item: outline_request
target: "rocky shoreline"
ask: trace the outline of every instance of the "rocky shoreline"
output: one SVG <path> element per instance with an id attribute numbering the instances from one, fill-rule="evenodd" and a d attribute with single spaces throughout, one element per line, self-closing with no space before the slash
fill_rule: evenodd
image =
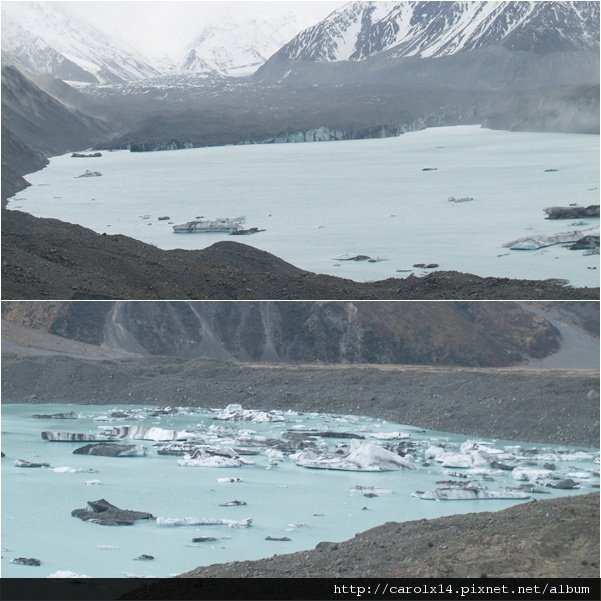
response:
<path id="1" fill-rule="evenodd" d="M 321 542 L 314 549 L 252 561 L 240 561 L 201 567 L 181 575 L 182 578 L 286 578 L 292 576 L 310 578 L 354 577 L 363 578 L 599 578 L 599 494 L 594 494 L 521 504 L 501 511 L 474 513 L 400 523 L 390 522 L 358 534 L 352 539 L 342 542 Z"/>
<path id="2" fill-rule="evenodd" d="M 599 372 L 595 370 L 545 370 L 477 368 L 452 368 L 416 366 L 243 364 L 217 361 L 158 358 L 103 360 L 87 360 L 61 356 L 24 356 L 4 352 L 2 364 L 2 395 L 5 403 L 57 403 L 118 404 L 224 407 L 233 402 L 250 409 L 271 409 L 365 415 L 433 430 L 503 439 L 597 447 L 599 439 Z"/>
<path id="3" fill-rule="evenodd" d="M 598 446 L 599 432 L 598 371 L 372 366 L 249 365 L 211 361 L 156 358 L 84 361 L 60 356 L 22 356 L 5 352 L 3 363 L 3 396 L 6 402 L 38 403 L 59 402 L 124 403 L 190 405 L 222 406 L 237 399 L 249 408 L 289 409 L 364 414 L 421 426 L 471 435 L 592 446 Z M 187 598 L 187 578 L 377 577 L 416 578 L 464 577 L 475 578 L 551 577 L 592 578 L 599 577 L 599 494 L 594 493 L 546 501 L 527 502 L 499 512 L 458 515 L 402 523 L 390 522 L 361 533 L 346 542 L 319 542 L 315 549 L 253 561 L 241 561 L 200 567 L 177 578 L 166 580 L 133 591 L 123 598 Z M 198 381 L 203 383 L 203 395 L 198 395 Z"/>
<path id="4" fill-rule="evenodd" d="M 366 283 L 304 271 L 266 252 L 235 242 L 220 242 L 206 249 L 194 251 L 174 250 L 166 251 L 124 236 L 99 234 L 83 227 L 53 219 L 37 218 L 22 212 L 2 210 L 3 299 L 137 299 L 205 300 L 250 299 L 316 299 L 358 300 L 373 299 L 401 300 L 474 299 L 526 299 L 599 300 L 599 288 L 574 288 L 554 280 L 522 280 L 480 276 L 450 271 L 438 271 L 423 277 L 411 277 Z"/>

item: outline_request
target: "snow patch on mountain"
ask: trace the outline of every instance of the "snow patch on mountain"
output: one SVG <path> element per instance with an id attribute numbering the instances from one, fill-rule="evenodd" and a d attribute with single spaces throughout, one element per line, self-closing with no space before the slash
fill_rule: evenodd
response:
<path id="1" fill-rule="evenodd" d="M 522 50 L 545 54 L 558 51 L 597 50 L 599 46 L 599 2 L 511 2 L 439 2 L 431 1 L 379 2 L 352 2 L 334 12 L 315 26 L 305 29 L 279 51 L 278 56 L 288 59 L 299 59 L 320 62 L 359 61 L 386 51 L 393 57 L 438 57 L 495 46 L 503 46 L 511 50 Z"/>
<path id="2" fill-rule="evenodd" d="M 16 62 L 36 72 L 48 74 L 60 79 L 87 82 L 118 83 L 158 76 L 159 72 L 139 53 L 124 42 L 105 34 L 61 4 L 54 2 L 3 2 L 2 7 L 2 51 L 6 53 Z"/>
<path id="3" fill-rule="evenodd" d="M 293 12 L 288 12 L 275 17 L 261 16 L 251 19 L 239 19 L 230 16 L 219 22 L 208 25 L 201 32 L 188 46 L 180 63 L 181 71 L 201 74 L 215 74 L 231 76 L 243 76 L 250 75 L 284 44 L 293 38 L 303 28 L 298 18 Z"/>

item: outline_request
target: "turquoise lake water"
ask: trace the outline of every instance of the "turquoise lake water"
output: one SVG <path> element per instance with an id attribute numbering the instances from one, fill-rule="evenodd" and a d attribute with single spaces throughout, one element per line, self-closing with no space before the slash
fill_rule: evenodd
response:
<path id="1" fill-rule="evenodd" d="M 258 247 L 305 269 L 363 281 L 426 273 L 413 264 L 439 264 L 439 268 L 483 275 L 538 279 L 559 278 L 580 286 L 599 285 L 598 256 L 583 256 L 583 251 L 571 251 L 559 245 L 535 251 L 510 251 L 502 245 L 526 235 L 555 233 L 599 226 L 599 219 L 548 221 L 543 212 L 545 207 L 599 204 L 599 135 L 493 131 L 476 126 L 430 128 L 393 138 L 320 143 L 232 146 L 149 153 L 107 152 L 97 159 L 75 159 L 68 155 L 52 158 L 49 167 L 25 178 L 33 185 L 11 199 L 8 207 L 83 225 L 99 232 L 127 235 L 162 248 L 200 249 L 222 240 L 233 240 Z M 173 234 L 172 225 L 196 219 L 247 216 L 246 226 L 267 230 L 252 236 L 234 237 L 223 234 Z M 385 259 L 375 263 L 336 260 L 347 252 Z M 87 169 L 102 172 L 102 177 L 76 178 Z M 474 197 L 474 202 L 450 203 L 448 197 Z"/>
<path id="2" fill-rule="evenodd" d="M 2 502 L 2 577 L 45 577 L 61 569 L 93 577 L 166 576 L 213 563 L 265 557 L 314 547 L 319 541 L 341 541 L 371 527 L 390 521 L 405 521 L 467 512 L 497 510 L 525 501 L 511 500 L 425 501 L 411 494 L 437 487 L 436 481 L 451 478 L 448 473 L 466 473 L 492 490 L 521 484 L 508 471 L 490 473 L 491 480 L 483 481 L 484 472 L 445 468 L 433 460 L 424 466 L 426 448 L 442 443 L 452 452 L 468 439 L 464 436 L 434 432 L 364 417 L 290 413 L 283 422 L 259 423 L 214 421 L 215 411 L 187 408 L 180 414 L 151 417 L 146 407 L 140 419 L 97 419 L 110 414 L 112 406 L 2 404 Z M 259 454 L 247 458 L 257 463 L 236 468 L 180 467 L 176 456 L 159 456 L 152 441 L 126 441 L 148 447 L 149 456 L 114 458 L 71 454 L 86 443 L 42 441 L 40 434 L 43 430 L 67 432 L 96 432 L 102 427 L 130 424 L 191 431 L 206 439 L 215 439 L 215 426 L 221 426 L 221 444 L 227 446 L 244 430 L 252 431 L 254 437 L 279 438 L 286 430 L 311 429 L 354 433 L 380 444 L 386 442 L 372 435 L 403 431 L 416 446 L 412 458 L 417 469 L 388 472 L 357 472 L 305 469 L 286 457 L 272 467 L 264 444 L 257 447 Z M 527 455 L 519 463 L 538 470 L 554 456 L 557 478 L 573 477 L 582 488 L 567 491 L 544 488 L 549 494 L 533 494 L 538 499 L 592 492 L 599 483 L 599 450 L 566 448 L 549 445 L 494 441 L 494 447 L 515 454 L 536 447 L 540 455 Z M 86 501 L 102 498 L 122 508 L 149 512 L 158 517 L 185 518 L 253 519 L 251 527 L 201 526 L 162 528 L 150 521 L 124 527 L 105 527 L 70 516 L 73 509 L 85 507 Z M 51 463 L 52 468 L 67 467 L 95 471 L 74 473 L 15 467 L 16 459 Z M 32 414 L 72 411 L 79 413 L 77 420 L 31 419 Z M 376 486 L 393 492 L 370 498 L 349 491 L 354 486 Z M 37 557 L 43 562 L 39 568 L 10 564 L 15 557 Z M 343 439 L 321 439 L 320 445 L 339 446 L 349 442 Z M 246 501 L 246 506 L 222 507 L 218 505 L 234 499 Z M 213 536 L 219 541 L 193 544 L 192 537 Z M 156 557 L 152 562 L 135 561 L 141 553 Z M 240 483 L 218 482 L 219 478 L 241 477 Z M 288 542 L 266 541 L 266 536 L 291 538 Z M 100 485 L 85 484 L 90 480 L 100 480 Z"/>

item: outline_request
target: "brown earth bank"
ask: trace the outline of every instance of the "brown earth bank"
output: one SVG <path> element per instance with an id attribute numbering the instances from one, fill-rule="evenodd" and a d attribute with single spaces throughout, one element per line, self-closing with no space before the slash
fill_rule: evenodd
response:
<path id="1" fill-rule="evenodd" d="M 246 408 L 269 410 L 273 409 L 363 415 L 434 430 L 493 438 L 599 447 L 599 372 L 595 370 L 546 370 L 365 365 L 361 366 L 254 364 L 162 357 L 108 360 L 101 357 L 91 360 L 50 354 L 37 356 L 4 351 L 2 361 L 2 398 L 5 403 L 143 404 L 209 407 L 224 407 L 230 403 L 240 403 Z"/>
<path id="2" fill-rule="evenodd" d="M 562 299 L 599 299 L 599 288 L 573 288 L 552 280 L 519 280 L 478 276 L 456 272 L 440 271 L 421 278 L 413 277 L 365 283 L 303 271 L 268 253 L 236 242 L 220 242 L 206 249 L 194 251 L 174 250 L 166 251 L 121 235 L 98 234 L 86 228 L 52 219 L 42 219 L 17 211 L 2 210 L 2 299 L 220 299 L 390 299 Z"/>
<path id="3" fill-rule="evenodd" d="M 401 523 L 390 522 L 358 534 L 352 539 L 340 543 L 320 542 L 314 549 L 252 561 L 240 561 L 201 567 L 183 574 L 182 578 L 277 578 L 300 577 L 329 578 L 333 577 L 386 578 L 599 578 L 599 494 L 592 494 L 542 501 L 529 502 L 496 512 L 473 513 Z M 166 586 L 165 593 L 178 585 L 172 582 L 146 590 L 158 593 L 161 586 Z"/>

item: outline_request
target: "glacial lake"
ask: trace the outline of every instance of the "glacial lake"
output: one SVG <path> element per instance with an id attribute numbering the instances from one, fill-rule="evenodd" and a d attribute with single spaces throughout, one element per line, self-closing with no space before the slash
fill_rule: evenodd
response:
<path id="1" fill-rule="evenodd" d="M 68 155 L 51 158 L 49 167 L 25 178 L 33 185 L 9 201 L 9 206 L 42 217 L 52 217 L 110 234 L 123 234 L 166 249 L 199 249 L 223 240 L 234 240 L 268 251 L 303 269 L 364 281 L 424 274 L 415 264 L 439 264 L 439 268 L 490 276 L 537 279 L 559 278 L 578 286 L 599 286 L 598 258 L 557 245 L 534 251 L 510 251 L 502 245 L 524 236 L 598 227 L 599 219 L 545 220 L 544 207 L 599 204 L 599 135 L 493 131 L 476 126 L 430 128 L 394 138 L 318 143 L 232 146 L 149 153 L 105 152 L 101 158 L 75 159 Z M 226 234 L 174 234 L 171 226 L 202 218 L 246 216 L 246 226 L 267 230 L 251 236 L 230 236 Z M 384 260 L 370 263 L 335 259 L 350 252 Z M 78 178 L 86 169 L 102 172 L 102 177 Z M 472 202 L 452 203 L 450 197 L 474 197 Z"/>
<path id="2" fill-rule="evenodd" d="M 463 444 L 465 458 L 467 436 L 428 431 L 366 417 L 285 413 L 279 422 L 217 421 L 218 411 L 195 408 L 180 408 L 169 414 L 152 415 L 156 408 L 138 406 L 40 405 L 2 404 L 2 530 L 2 577 L 45 577 L 62 570 L 93 577 L 166 576 L 213 563 L 265 557 L 314 547 L 320 541 L 343 541 L 371 527 L 390 521 L 405 521 L 467 512 L 499 510 L 530 499 L 425 500 L 412 495 L 441 487 L 440 480 L 469 481 L 492 492 L 529 483 L 515 478 L 517 473 L 481 465 L 470 468 L 448 468 L 434 458 L 434 449 L 443 444 L 445 453 L 455 454 Z M 234 468 L 212 467 L 184 467 L 177 464 L 183 457 L 157 454 L 158 444 L 150 440 L 125 440 L 120 443 L 141 445 L 149 452 L 144 457 L 110 457 L 72 454 L 86 442 L 53 442 L 41 440 L 41 431 L 95 433 L 124 425 L 188 431 L 200 441 L 219 447 L 251 448 L 256 454 L 243 457 L 255 463 Z M 556 469 L 545 473 L 535 486 L 546 493 L 532 493 L 530 498 L 543 499 L 599 491 L 599 450 L 548 445 L 478 439 L 490 458 L 529 470 L 543 470 L 544 464 L 553 463 Z M 287 452 L 279 458 L 272 452 L 274 441 L 310 430 L 353 433 L 366 437 L 356 444 L 394 448 L 404 444 L 405 458 L 416 467 L 412 470 L 372 472 L 311 469 L 297 465 Z M 105 526 L 71 517 L 71 511 L 101 497 L 123 509 L 145 511 L 162 518 L 213 518 L 238 521 L 252 518 L 251 527 L 204 526 L 161 527 L 151 521 L 140 521 L 130 526 Z M 317 452 L 339 449 L 339 456 L 352 441 L 342 438 L 314 436 Z M 544 485 L 569 478 L 580 485 L 579 489 L 559 490 Z M 61 413 L 75 411 L 77 419 L 33 419 L 31 415 Z M 24 468 L 14 466 L 17 459 L 49 463 L 51 468 Z M 36 557 L 42 562 L 38 568 L 10 563 L 17 557 Z M 371 496 L 351 491 L 356 485 L 384 489 Z M 193 543 L 193 537 L 215 537 L 216 541 Z M 232 500 L 245 501 L 245 506 L 220 506 Z M 154 556 L 152 561 L 135 560 L 142 554 Z M 127 417 L 110 417 L 113 411 L 127 412 Z M 286 538 L 290 541 L 268 541 L 265 537 Z M 223 479 L 240 478 L 240 482 L 219 482 Z"/>

